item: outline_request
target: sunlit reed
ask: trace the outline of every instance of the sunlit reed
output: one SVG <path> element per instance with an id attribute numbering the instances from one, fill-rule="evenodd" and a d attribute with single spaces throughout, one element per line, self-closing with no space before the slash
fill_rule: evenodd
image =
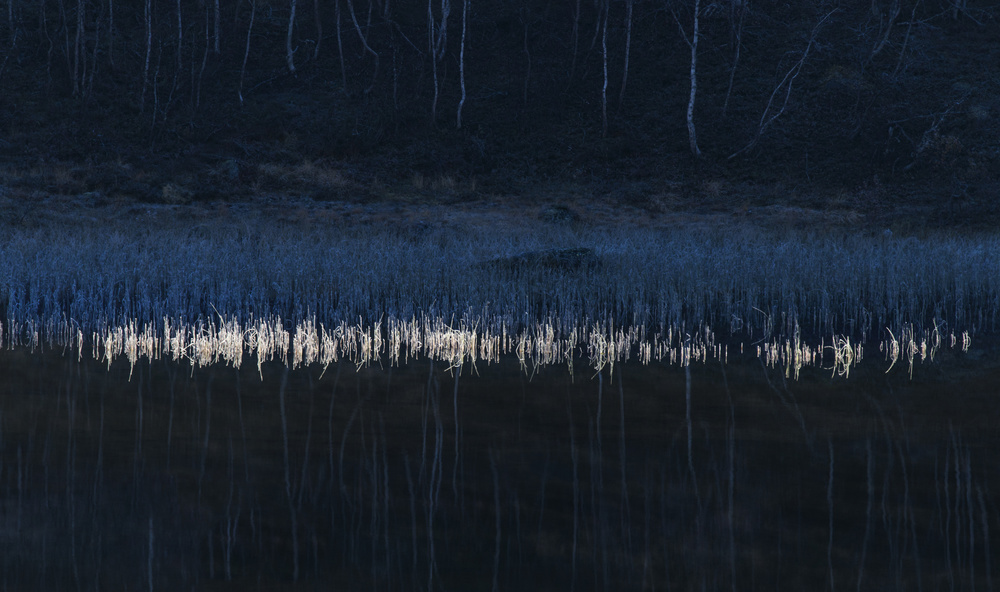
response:
<path id="1" fill-rule="evenodd" d="M 543 227 L 505 228 L 467 227 L 407 232 L 368 228 L 288 229 L 258 221 L 196 227 L 147 227 L 104 233 L 86 228 L 9 230 L 0 241 L 0 339 L 7 348 L 53 349 L 104 360 L 172 359 L 197 365 L 281 362 L 293 367 L 347 360 L 359 365 L 400 364 L 421 356 L 455 365 L 497 362 L 502 356 L 515 355 L 525 368 L 583 360 L 597 370 L 630 361 L 684 364 L 751 354 L 795 377 L 803 367 L 821 367 L 846 377 L 871 343 L 882 351 L 888 368 L 932 359 L 941 347 L 968 349 L 971 336 L 995 331 L 1000 305 L 1000 242 L 995 238 L 893 238 L 852 235 L 769 234 L 759 230 L 604 230 Z"/>

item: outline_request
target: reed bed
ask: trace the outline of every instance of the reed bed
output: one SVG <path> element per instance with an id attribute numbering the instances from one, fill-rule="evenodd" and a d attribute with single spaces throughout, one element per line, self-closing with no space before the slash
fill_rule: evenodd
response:
<path id="1" fill-rule="evenodd" d="M 802 366 L 821 365 L 843 375 L 864 356 L 864 346 L 876 343 L 891 366 L 931 358 L 940 347 L 968 347 L 971 336 L 995 332 L 1000 308 L 1000 240 L 996 237 L 895 237 L 769 232 L 753 228 L 659 230 L 533 226 L 510 228 L 471 226 L 434 229 L 304 228 L 258 222 L 130 227 L 109 231 L 82 227 L 6 230 L 0 241 L 0 338 L 5 347 L 58 348 L 108 361 L 170 358 L 200 365 L 223 363 L 239 367 L 249 355 L 260 365 L 272 359 L 294 366 L 349 360 L 357 364 L 397 364 L 421 356 L 462 365 L 515 354 L 526 367 L 584 359 L 596 369 L 631 359 L 685 364 L 734 354 L 755 355 L 796 375 Z M 571 248 L 591 259 L 562 265 L 548 257 L 524 258 L 524 254 L 557 253 Z"/>

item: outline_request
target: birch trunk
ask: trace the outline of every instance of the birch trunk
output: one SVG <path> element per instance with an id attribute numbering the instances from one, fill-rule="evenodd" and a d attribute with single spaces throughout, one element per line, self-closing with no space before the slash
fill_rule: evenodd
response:
<path id="1" fill-rule="evenodd" d="M 607 136 L 608 125 L 607 114 L 607 97 L 608 77 L 607 58 L 608 60 L 607 41 L 607 24 L 609 13 L 609 3 L 605 1 L 603 13 L 604 11 L 601 39 L 602 37 L 602 60 L 603 82 L 601 94 L 602 118 L 602 137 Z"/>
<path id="2" fill-rule="evenodd" d="M 462 27 L 460 54 L 460 76 L 461 96 L 457 110 L 456 125 L 457 129 L 461 129 L 462 125 L 462 111 L 466 98 L 465 71 L 465 61 L 464 59 L 465 53 L 467 22 L 467 15 L 469 8 L 470 0 L 463 0 Z"/>
<path id="3" fill-rule="evenodd" d="M 294 73 L 296 70 L 294 63 L 294 52 L 292 46 L 292 41 L 295 16 L 296 14 L 297 0 L 291 0 L 290 12 L 287 29 L 286 44 L 286 58 L 287 66 L 290 72 Z"/>
<path id="4" fill-rule="evenodd" d="M 696 129 L 694 121 L 694 110 L 696 101 L 697 85 L 697 51 L 699 39 L 699 33 L 700 0 L 695 0 L 693 24 L 693 31 L 690 45 L 691 49 L 690 72 L 690 92 L 686 116 L 690 147 L 692 154 L 696 157 L 701 157 L 702 155 L 697 143 L 697 138 Z"/>

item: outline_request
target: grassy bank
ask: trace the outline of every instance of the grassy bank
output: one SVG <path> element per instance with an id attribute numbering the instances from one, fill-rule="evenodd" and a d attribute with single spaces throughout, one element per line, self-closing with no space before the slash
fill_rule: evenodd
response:
<path id="1" fill-rule="evenodd" d="M 1000 241 L 996 237 L 894 236 L 888 233 L 767 229 L 745 223 L 689 223 L 645 227 L 623 224 L 601 226 L 500 216 L 427 221 L 397 213 L 377 224 L 323 223 L 314 212 L 296 222 L 260 213 L 230 213 L 199 217 L 171 212 L 169 216 L 140 215 L 115 225 L 77 222 L 6 228 L 0 241 L 0 297 L 4 346 L 67 347 L 109 359 L 117 355 L 188 358 L 202 364 L 218 361 L 240 364 L 245 353 L 299 364 L 348 358 L 360 364 L 423 355 L 463 362 L 515 353 L 533 363 L 561 362 L 584 356 L 596 365 L 633 358 L 681 361 L 726 355 L 737 348 L 777 358 L 860 357 L 862 345 L 876 344 L 921 358 L 935 345 L 961 345 L 968 336 L 995 331 L 1000 307 Z"/>

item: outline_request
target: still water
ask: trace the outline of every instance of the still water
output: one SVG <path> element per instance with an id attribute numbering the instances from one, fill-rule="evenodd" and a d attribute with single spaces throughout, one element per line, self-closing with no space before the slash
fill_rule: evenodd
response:
<path id="1" fill-rule="evenodd" d="M 461 369 L 424 359 L 393 367 L 358 367 L 349 363 L 289 370 L 282 364 L 198 367 L 166 361 L 105 363 L 9 349 L 0 353 L 0 578 L 4 590 L 57 589 L 102 590 L 696 590 L 992 590 L 1000 570 L 991 565 L 1000 554 L 1000 462 L 994 452 L 1000 442 L 1000 370 L 983 363 L 918 366 L 913 377 L 862 364 L 847 379 L 807 368 L 796 382 L 756 361 L 675 366 L 621 364 L 598 373 L 589 368 L 546 367 L 526 373 L 516 359 Z"/>

